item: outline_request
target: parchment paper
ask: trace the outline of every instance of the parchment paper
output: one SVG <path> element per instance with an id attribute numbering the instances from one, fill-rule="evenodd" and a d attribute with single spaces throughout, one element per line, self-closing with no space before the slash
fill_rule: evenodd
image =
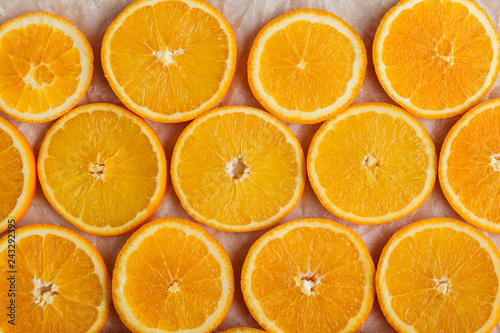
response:
<path id="1" fill-rule="evenodd" d="M 248 54 L 254 38 L 258 32 L 267 22 L 288 11 L 300 8 L 314 8 L 326 10 L 339 16 L 351 25 L 360 35 L 366 46 L 368 57 L 367 73 L 364 84 L 354 103 L 374 101 L 395 104 L 385 93 L 376 78 L 371 57 L 372 42 L 379 22 L 388 9 L 397 4 L 397 0 L 265 0 L 246 1 L 242 0 L 207 0 L 223 13 L 235 32 L 238 48 L 238 61 L 235 75 L 229 91 L 219 105 L 243 105 L 262 108 L 250 91 L 246 75 Z M 24 13 L 36 11 L 48 11 L 65 17 L 73 22 L 87 37 L 91 44 L 95 55 L 95 68 L 91 85 L 80 104 L 107 102 L 122 105 L 109 86 L 103 74 L 100 58 L 102 38 L 109 24 L 133 0 L 0 0 L 0 24 Z M 416 212 L 398 221 L 378 226 L 362 226 L 346 222 L 330 214 L 320 203 L 307 182 L 302 198 L 297 206 L 281 223 L 304 217 L 319 217 L 334 220 L 351 228 L 360 235 L 368 247 L 376 265 L 382 249 L 393 233 L 406 225 L 421 219 L 444 216 L 462 220 L 452 209 L 443 195 L 438 182 L 429 198 Z M 238 326 L 259 327 L 246 308 L 239 283 L 243 261 L 250 247 L 266 230 L 247 233 L 227 233 L 203 226 L 216 237 L 230 255 L 234 270 L 236 287 L 233 303 L 227 316 L 215 332 Z M 38 183 L 33 203 L 17 227 L 38 223 L 50 223 L 60 225 L 76 231 L 94 244 L 102 255 L 111 275 L 117 254 L 132 232 L 118 237 L 99 237 L 82 232 L 61 217 L 50 205 L 44 196 Z M 169 165 L 175 141 L 188 123 L 164 124 L 147 121 L 159 137 L 165 149 Z M 169 176 L 166 194 L 160 207 L 153 218 L 172 216 L 192 220 L 182 208 L 174 192 Z M 438 155 L 447 132 L 461 116 L 438 120 L 419 119 L 429 132 L 436 146 Z M 35 124 L 20 123 L 2 114 L 21 130 L 33 147 L 36 157 L 45 134 L 53 123 Z M 376 299 L 371 313 L 359 332 L 395 332 L 384 318 Z M 307 125 L 288 124 L 300 141 L 306 154 L 313 135 L 321 124 Z M 102 332 L 130 332 L 121 322 L 112 304 L 107 321 Z M 500 20 L 500 0 L 478 0 L 479 4 L 484 8 L 498 29 Z M 500 80 L 499 79 L 484 100 L 500 97 Z M 484 232 L 499 248 L 500 236 Z M 500 333 L 500 323 L 492 332 Z"/>

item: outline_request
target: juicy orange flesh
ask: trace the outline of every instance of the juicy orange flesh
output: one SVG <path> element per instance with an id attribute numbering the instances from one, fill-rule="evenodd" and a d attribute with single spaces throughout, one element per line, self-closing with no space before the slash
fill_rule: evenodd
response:
<path id="1" fill-rule="evenodd" d="M 50 139 L 47 158 L 43 161 L 45 169 L 46 183 L 53 192 L 56 201 L 72 216 L 91 226 L 102 227 L 107 226 L 118 227 L 131 220 L 148 207 L 157 187 L 158 159 L 149 138 L 133 120 L 110 111 L 95 111 L 81 113 L 65 122 L 62 128 L 57 130 Z"/>
<path id="2" fill-rule="evenodd" d="M 50 234 L 45 236 L 31 235 L 18 239 L 16 246 L 16 318 L 29 318 L 29 320 L 16 320 L 16 326 L 6 323 L 10 319 L 5 316 L 0 323 L 2 332 L 87 332 L 94 324 L 98 317 L 98 308 L 103 301 L 104 294 L 102 285 L 98 276 L 95 272 L 95 267 L 89 255 L 80 248 L 76 247 L 74 242 L 60 236 Z M 40 298 L 35 295 L 36 281 L 40 281 L 47 288 Z M 2 270 L 6 272 L 10 270 L 7 265 L 7 250 L 2 250 L 0 256 L 6 259 L 1 261 Z M 8 305 L 10 300 L 5 291 L 0 297 L 0 305 L 5 309 Z M 0 289 L 8 291 L 10 282 L 6 279 L 0 279 Z M 45 297 L 47 302 L 40 302 Z M 50 283 L 54 287 L 47 287 Z"/>
<path id="3" fill-rule="evenodd" d="M 42 23 L 37 24 L 29 24 L 23 27 L 8 31 L 0 40 L 0 97 L 8 106 L 21 112 L 38 114 L 60 106 L 66 102 L 67 98 L 73 95 L 78 87 L 79 77 L 82 71 L 79 50 L 74 46 L 73 39 L 61 30 Z"/>
<path id="4" fill-rule="evenodd" d="M 292 23 L 270 36 L 263 47 L 260 63 L 259 77 L 264 89 L 278 104 L 286 109 L 311 112 L 329 106 L 345 93 L 347 86 L 353 75 L 353 65 L 355 58 L 355 52 L 350 40 L 334 28 L 325 24 L 308 22 L 301 20 Z"/>
<path id="5" fill-rule="evenodd" d="M 297 186 L 297 178 L 300 172 L 294 147 L 287 141 L 287 137 L 272 124 L 255 115 L 240 113 L 233 113 L 209 118 L 196 128 L 185 141 L 179 156 L 177 170 L 180 187 L 191 207 L 205 218 L 229 225 L 242 225 L 266 220 L 279 213 L 280 209 L 289 203 L 293 196 Z M 243 175 L 236 180 L 225 169 L 232 160 L 237 160 L 241 154 L 242 160 L 241 169 L 248 168 L 249 172 L 247 178 Z M 230 165 L 229 172 L 234 169 Z"/>
<path id="6" fill-rule="evenodd" d="M 123 290 L 123 295 L 135 318 L 144 326 L 167 331 L 176 331 L 186 329 L 195 329 L 203 324 L 208 316 L 214 313 L 222 294 L 221 269 L 220 265 L 209 251 L 207 245 L 196 237 L 176 228 L 162 228 L 144 239 L 135 251 L 131 253 L 127 260 L 125 271 L 126 279 Z"/>
<path id="7" fill-rule="evenodd" d="M 260 308 L 268 319 L 273 322 L 284 332 L 337 332 L 346 327 L 350 319 L 359 313 L 365 294 L 364 286 L 367 282 L 366 269 L 360 257 L 359 251 L 353 242 L 345 235 L 330 229 L 302 227 L 289 231 L 281 238 L 274 239 L 264 246 L 256 257 L 254 270 L 251 277 L 251 292 L 256 298 Z M 312 287 L 310 296 L 303 292 L 300 285 L 302 278 L 317 283 Z"/>
<path id="8" fill-rule="evenodd" d="M 12 218 L 11 214 L 17 205 L 19 197 L 22 195 L 24 183 L 23 164 L 22 157 L 18 149 L 14 145 L 13 139 L 7 132 L 0 128 L 0 211 L 0 221 L 3 221 L 8 218 Z"/>
<path id="9" fill-rule="evenodd" d="M 450 147 L 450 153 L 447 164 L 447 178 L 453 192 L 459 197 L 459 201 L 470 211 L 477 216 L 492 222 L 500 224 L 500 131 L 500 105 L 478 114 L 457 134 Z"/>
<path id="10" fill-rule="evenodd" d="M 226 70 L 229 55 L 228 38 L 217 19 L 199 8 L 189 6 L 179 1 L 165 1 L 140 8 L 128 16 L 112 37 L 110 43 L 110 62 L 114 76 L 127 95 L 135 103 L 150 110 L 167 115 L 195 110 L 214 96 L 219 89 Z"/>
<path id="11" fill-rule="evenodd" d="M 382 59 L 387 77 L 396 93 L 409 101 L 417 107 L 426 110 L 439 110 L 456 107 L 464 103 L 472 96 L 476 94 L 485 83 L 493 58 L 492 44 L 483 25 L 475 16 L 471 15 L 466 6 L 454 1 L 427 0 L 417 3 L 410 9 L 403 10 L 394 20 L 391 24 L 389 34 L 384 41 L 382 55 Z"/>
<path id="12" fill-rule="evenodd" d="M 335 124 L 324 136 L 318 148 L 318 154 L 314 163 L 314 168 L 320 184 L 325 190 L 326 195 L 333 204 L 344 211 L 363 217 L 381 216 L 401 210 L 422 192 L 427 178 L 427 169 L 430 162 L 422 139 L 418 137 L 416 131 L 405 121 L 383 113 L 365 112 L 357 115 L 349 116 Z"/>
<path id="13" fill-rule="evenodd" d="M 457 231 L 450 228 L 443 227 L 419 231 L 411 236 L 404 238 L 394 249 L 390 254 L 384 282 L 391 297 L 391 306 L 399 318 L 406 324 L 414 327 L 417 332 L 473 332 L 481 328 L 490 317 L 498 288 L 498 279 L 490 256 L 479 242 L 466 233 Z"/>

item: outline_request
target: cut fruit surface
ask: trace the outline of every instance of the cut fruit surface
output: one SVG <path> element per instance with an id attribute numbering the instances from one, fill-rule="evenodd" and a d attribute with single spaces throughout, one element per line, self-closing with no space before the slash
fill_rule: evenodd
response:
<path id="1" fill-rule="evenodd" d="M 241 281 L 244 299 L 252 315 L 267 332 L 285 332 L 289 333 L 310 332 L 355 332 L 360 328 L 370 312 L 374 298 L 374 265 L 365 244 L 354 231 L 338 223 L 322 219 L 302 219 L 286 223 L 271 230 L 258 239 L 251 248 L 244 262 Z"/>
<path id="2" fill-rule="evenodd" d="M 24 14 L 9 21 L 0 26 L 0 109 L 13 118 L 25 122 L 36 123 L 47 122 L 60 116 L 74 107 L 82 98 L 90 84 L 93 68 L 93 53 L 90 45 L 83 34 L 69 21 L 62 17 L 46 12 Z"/>
<path id="3" fill-rule="evenodd" d="M 500 233 L 500 102 L 498 98 L 480 104 L 462 117 L 449 132 L 444 142 L 441 150 L 439 170 L 439 177 L 442 189 L 451 206 L 466 220 L 478 227 L 491 232 Z"/>
<path id="4" fill-rule="evenodd" d="M 448 218 L 433 218 L 412 223 L 393 235 L 382 252 L 377 269 L 376 284 L 378 299 L 385 317 L 398 332 L 489 332 L 494 328 L 500 317 L 500 254 L 493 243 L 478 230 L 464 223 Z"/>
<path id="5" fill-rule="evenodd" d="M 0 218 L 0 234 L 9 228 L 9 220 L 15 223 L 25 214 L 33 199 L 36 187 L 36 174 L 35 159 L 32 148 L 29 143 L 20 131 L 8 121 L 0 116 Z"/>
<path id="6" fill-rule="evenodd" d="M 15 282 L 4 278 L 0 279 L 0 289 L 7 291 L 0 294 L 0 305 L 7 310 L 12 299 L 7 292 L 11 288 L 11 283 L 15 284 L 15 326 L 7 322 L 12 319 L 5 315 L 0 322 L 0 332 L 49 333 L 71 332 L 80 333 L 100 332 L 107 318 L 111 299 L 109 277 L 104 261 L 93 245 L 84 238 L 73 231 L 59 226 L 46 224 L 36 224 L 20 228 L 15 231 L 15 251 L 12 232 L 0 240 L 0 256 L 6 260 L 0 261 L 0 266 L 3 272 L 15 271 Z"/>
<path id="7" fill-rule="evenodd" d="M 279 120 L 266 112 L 254 108 L 239 106 L 231 106 L 217 109 L 200 116 L 187 126 L 176 143 L 173 154 L 171 172 L 173 185 L 183 207 L 195 219 L 216 229 L 236 232 L 262 229 L 276 223 L 293 209 L 299 201 L 305 182 L 305 165 L 303 152 L 299 142 L 289 128 Z"/>
<path id="8" fill-rule="evenodd" d="M 228 330 L 221 332 L 222 333 L 264 333 L 266 332 L 259 329 L 244 327 L 240 327 L 238 328 L 232 328 Z"/>
<path id="9" fill-rule="evenodd" d="M 232 300 L 234 289 L 234 281 L 231 263 L 227 254 L 220 244 L 202 227 L 186 220 L 175 218 L 162 218 L 146 224 L 133 234 L 121 250 L 116 261 L 113 277 L 113 300 L 119 315 L 128 328 L 135 332 L 193 332 L 208 333 L 215 329 L 224 318 L 228 311 Z"/>
<path id="10" fill-rule="evenodd" d="M 429 118 L 444 118 L 453 116 L 466 111 L 480 101 L 488 92 L 494 84 L 500 68 L 500 36 L 485 11 L 474 0 L 403 0 L 390 10 L 381 21 L 374 40 L 373 57 L 376 72 L 382 86 L 393 99 L 407 110 L 420 117 Z"/>
<path id="11" fill-rule="evenodd" d="M 323 125 L 314 136 L 309 149 L 308 158 L 308 176 L 314 191 L 323 205 L 333 214 L 351 222 L 362 224 L 377 224 L 390 222 L 408 215 L 419 207 L 431 193 L 436 177 L 436 154 L 433 142 L 424 127 L 412 116 L 398 107 L 383 103 L 363 103 L 352 106 Z"/>
<path id="12" fill-rule="evenodd" d="M 161 203 L 166 187 L 167 168 L 164 150 L 158 138 L 151 128 L 140 118 L 127 110 L 111 104 L 89 104 L 75 109 L 56 122 L 47 133 L 41 146 L 38 162 L 38 172 L 41 185 L 46 197 L 54 208 L 66 219 L 82 230 L 97 235 L 111 236 L 126 233 L 151 217 Z"/>
<path id="13" fill-rule="evenodd" d="M 367 62 L 364 44 L 355 30 L 337 16 L 326 11 L 311 9 L 298 9 L 280 16 L 267 24 L 258 34 L 251 49 L 248 62 L 248 73 L 249 83 L 254 95 L 267 110 L 283 120 L 296 123 L 317 123 L 329 118 L 334 114 L 346 108 L 355 98 L 363 83 Z"/>
<path id="14" fill-rule="evenodd" d="M 192 119 L 201 113 L 214 107 L 223 97 L 230 85 L 236 67 L 236 41 L 232 29 L 220 12 L 209 4 L 199 0 L 139 0 L 126 7 L 110 25 L 104 37 L 101 56 L 104 72 L 113 90 L 124 104 L 131 110 L 145 118 L 161 122 L 180 122 Z"/>

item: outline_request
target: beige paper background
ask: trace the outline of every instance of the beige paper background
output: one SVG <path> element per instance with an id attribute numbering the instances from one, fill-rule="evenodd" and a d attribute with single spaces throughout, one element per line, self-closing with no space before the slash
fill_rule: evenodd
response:
<path id="1" fill-rule="evenodd" d="M 372 42 L 379 22 L 387 10 L 396 4 L 397 0 L 261 0 L 248 1 L 240 0 L 207 0 L 222 12 L 234 30 L 238 47 L 238 61 L 235 76 L 229 91 L 219 105 L 244 105 L 262 108 L 252 95 L 247 82 L 246 65 L 249 50 L 256 34 L 267 22 L 290 10 L 307 7 L 326 10 L 339 16 L 347 22 L 360 34 L 366 45 L 368 56 L 368 67 L 364 85 L 354 103 L 373 101 L 393 103 L 380 86 L 376 77 L 371 59 Z M 80 104 L 107 102 L 122 105 L 110 88 L 104 77 L 100 61 L 100 55 L 102 38 L 109 24 L 132 0 L 0 0 L 0 24 L 24 13 L 35 11 L 48 11 L 65 17 L 70 20 L 86 35 L 92 46 L 96 60 L 94 74 L 90 88 Z M 307 182 L 302 198 L 297 206 L 281 223 L 303 217 L 321 217 L 339 222 L 351 228 L 360 235 L 368 247 L 376 265 L 384 245 L 395 232 L 411 222 L 426 218 L 444 216 L 461 219 L 448 204 L 437 182 L 430 198 L 415 212 L 402 220 L 379 226 L 361 226 L 346 222 L 330 214 L 321 205 Z M 215 332 L 238 326 L 258 327 L 245 306 L 239 284 L 241 269 L 245 256 L 252 243 L 266 231 L 243 233 L 227 233 L 206 227 L 220 242 L 230 255 L 234 269 L 236 286 L 234 299 L 228 315 Z M 118 237 L 98 237 L 81 232 L 66 221 L 53 209 L 45 198 L 38 183 L 33 203 L 22 220 L 18 223 L 18 227 L 36 223 L 51 223 L 67 227 L 80 233 L 95 245 L 102 255 L 111 274 L 118 251 L 132 232 Z M 169 164 L 176 139 L 187 124 L 163 124 L 147 121 L 159 137 L 165 149 Z M 167 191 L 162 203 L 153 218 L 173 216 L 192 220 L 181 206 L 173 190 L 169 176 Z M 29 140 L 37 157 L 43 137 L 53 122 L 42 124 L 29 124 L 21 123 L 1 114 L 15 124 Z M 442 120 L 431 120 L 419 119 L 429 132 L 439 152 L 447 132 L 460 116 Z M 383 316 L 376 300 L 371 313 L 359 332 L 394 332 Z M 313 135 L 320 125 L 306 125 L 288 124 L 300 141 L 306 154 Z M 500 0 L 478 0 L 479 4 L 486 10 L 498 29 L 500 20 Z M 102 332 L 130 332 L 121 322 L 112 305 L 110 314 Z M 485 99 L 500 97 L 500 78 Z M 485 233 L 496 245 L 500 248 L 500 235 Z M 500 332 L 500 324 L 492 332 Z"/>

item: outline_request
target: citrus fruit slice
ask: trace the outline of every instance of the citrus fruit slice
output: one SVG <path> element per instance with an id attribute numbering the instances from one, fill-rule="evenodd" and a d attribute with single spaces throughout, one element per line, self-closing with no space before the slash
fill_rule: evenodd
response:
<path id="1" fill-rule="evenodd" d="M 158 138 L 151 128 L 140 118 L 132 113 L 115 105 L 102 103 L 85 105 L 75 109 L 60 119 L 50 128 L 41 145 L 38 163 L 38 173 L 43 192 L 53 207 L 66 219 L 82 230 L 95 235 L 111 236 L 126 233 L 151 217 L 161 203 L 166 187 L 167 168 L 164 150 Z"/>
<path id="2" fill-rule="evenodd" d="M 444 142 L 441 150 L 439 170 L 439 178 L 443 192 L 451 205 L 465 220 L 482 229 L 496 233 L 500 233 L 500 131 L 500 99 L 493 99 L 479 105 L 464 115 L 449 132 Z"/>
<path id="3" fill-rule="evenodd" d="M 386 318 L 393 327 L 399 332 L 489 332 L 494 328 L 500 317 L 500 254 L 493 243 L 478 230 L 464 223 L 448 218 L 433 218 L 412 223 L 394 234 L 384 248 L 379 261 L 376 276 L 376 286 L 379 303 Z"/>
<path id="4" fill-rule="evenodd" d="M 436 177 L 436 154 L 433 142 L 424 127 L 411 115 L 398 107 L 383 103 L 362 103 L 350 107 L 344 112 L 325 123 L 314 136 L 309 149 L 308 158 L 308 175 L 313 189 L 320 201 L 331 213 L 348 221 L 360 224 L 378 224 L 390 222 L 408 215 L 419 207 L 431 193 Z"/>
<path id="5" fill-rule="evenodd" d="M 238 328 L 232 328 L 222 332 L 220 333 L 264 333 L 266 332 L 259 329 L 244 327 L 240 327 Z"/>
<path id="6" fill-rule="evenodd" d="M 36 174 L 35 159 L 32 148 L 29 143 L 20 131 L 8 121 L 0 116 L 0 222 L 0 233 L 4 232 L 10 224 L 16 223 L 25 214 L 33 199 L 36 187 Z"/>
<path id="7" fill-rule="evenodd" d="M 427 118 L 445 118 L 459 114 L 469 109 L 481 100 L 493 86 L 500 68 L 500 36 L 485 11 L 473 0 L 402 0 L 386 14 L 377 29 L 373 47 L 373 59 L 377 76 L 382 86 L 392 99 L 416 116 Z"/>
<path id="8" fill-rule="evenodd" d="M 230 85 L 236 67 L 236 42 L 234 34 L 229 24 L 217 9 L 202 0 L 137 0 L 123 10 L 110 25 L 104 36 L 101 55 L 104 72 L 112 88 L 122 102 L 131 110 L 145 118 L 161 122 L 180 122 L 192 119 L 201 113 L 214 107 L 223 97 Z"/>
<path id="9" fill-rule="evenodd" d="M 303 191 L 305 180 L 305 167 L 304 156 L 300 144 L 290 129 L 278 119 L 266 112 L 254 108 L 239 106 L 232 106 L 217 109 L 202 115 L 189 124 L 179 137 L 173 150 L 171 173 L 172 183 L 183 207 L 193 218 L 216 229 L 235 232 L 250 231 L 265 228 L 276 223 L 292 210 L 298 202 Z"/>
<path id="10" fill-rule="evenodd" d="M 234 292 L 234 280 L 231 262 L 223 247 L 202 227 L 194 223 L 179 218 L 161 218 L 142 226 L 126 243 L 118 255 L 113 276 L 113 300 L 119 315 L 128 328 L 135 332 L 210 332 L 218 326 L 228 312 Z"/>
<path id="11" fill-rule="evenodd" d="M 374 265 L 367 249 L 360 237 L 352 230 L 338 223 L 322 219 L 300 219 L 280 225 L 265 234 L 254 243 L 250 249 L 243 266 L 241 281 L 244 299 L 251 313 L 258 323 L 268 332 L 355 332 L 360 328 L 370 312 L 374 298 Z"/>
<path id="12" fill-rule="evenodd" d="M 267 110 L 283 120 L 295 123 L 317 123 L 329 118 L 334 114 L 346 108 L 355 98 L 363 83 L 367 60 L 363 41 L 352 27 L 335 15 L 325 11 L 313 9 L 298 9 L 280 16 L 267 24 L 259 33 L 253 42 L 248 61 L 248 78 L 251 89 L 255 97 Z"/>
<path id="13" fill-rule="evenodd" d="M 15 18 L 0 26 L 0 109 L 16 120 L 32 123 L 46 122 L 56 118 L 70 110 L 81 100 L 90 84 L 93 70 L 93 53 L 90 45 L 83 34 L 69 21 L 62 17 L 46 12 L 38 12 L 23 15 Z"/>
<path id="14" fill-rule="evenodd" d="M 48 224 L 36 224 L 23 227 L 9 233 L 0 240 L 0 266 L 4 276 L 0 281 L 0 288 L 6 292 L 0 293 L 0 306 L 14 316 L 2 315 L 0 322 L 0 332 L 48 333 L 71 332 L 100 332 L 107 318 L 111 299 L 109 278 L 106 266 L 100 254 L 90 242 L 70 229 Z M 7 292 L 12 289 L 12 296 Z"/>

